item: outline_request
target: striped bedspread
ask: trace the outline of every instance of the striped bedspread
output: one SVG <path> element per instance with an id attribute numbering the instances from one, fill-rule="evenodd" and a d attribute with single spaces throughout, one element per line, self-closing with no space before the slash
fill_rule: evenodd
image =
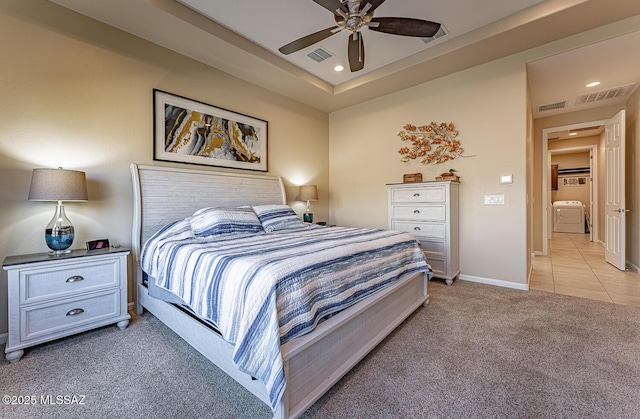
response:
<path id="1" fill-rule="evenodd" d="M 348 307 L 401 278 L 419 272 L 429 272 L 429 267 L 413 235 L 397 231 L 332 227 L 309 226 L 304 228 L 266 233 L 232 235 L 197 238 L 171 228 L 160 231 L 145 244 L 141 261 L 142 267 L 156 286 L 177 296 L 197 314 L 213 323 L 225 339 L 234 345 L 233 362 L 243 371 L 262 381 L 269 392 L 272 410 L 276 408 L 285 388 L 285 380 L 280 345 L 311 330 L 325 317 Z"/>

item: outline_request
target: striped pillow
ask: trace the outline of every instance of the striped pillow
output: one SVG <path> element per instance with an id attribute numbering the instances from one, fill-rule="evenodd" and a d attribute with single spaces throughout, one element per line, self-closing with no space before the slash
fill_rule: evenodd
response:
<path id="1" fill-rule="evenodd" d="M 293 209 L 286 205 L 262 205 L 252 207 L 256 214 L 262 224 L 264 231 L 269 232 L 304 227 L 304 225 L 293 210 Z"/>
<path id="2" fill-rule="evenodd" d="M 247 207 L 241 208 L 204 208 L 197 211 L 190 217 L 186 219 L 191 226 L 193 233 L 196 237 L 202 237 L 225 234 L 237 233 L 256 233 L 263 232 L 262 225 L 256 215 L 251 208 Z"/>

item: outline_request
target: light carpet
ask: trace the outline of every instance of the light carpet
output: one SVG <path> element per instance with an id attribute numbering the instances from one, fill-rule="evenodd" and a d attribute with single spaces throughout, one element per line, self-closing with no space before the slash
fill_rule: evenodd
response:
<path id="1" fill-rule="evenodd" d="M 450 288 L 437 280 L 429 283 L 430 305 L 419 309 L 303 415 L 310 418 L 640 418 L 640 308 L 619 305 L 536 291 L 519 291 L 457 280 Z M 267 418 L 271 416 L 269 408 L 224 374 L 151 315 L 146 312 L 123 331 L 109 326 L 25 350 L 24 358 L 16 364 L 0 363 L 0 395 L 26 396 L 38 402 L 30 405 L 0 405 L 0 417 L 23 418 L 93 417 L 216 418 Z"/>

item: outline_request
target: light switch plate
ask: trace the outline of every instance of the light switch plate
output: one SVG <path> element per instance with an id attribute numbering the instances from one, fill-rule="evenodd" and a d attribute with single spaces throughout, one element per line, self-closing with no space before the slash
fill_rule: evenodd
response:
<path id="1" fill-rule="evenodd" d="M 500 184 L 509 184 L 513 183 L 513 175 L 511 174 L 507 174 L 509 175 L 501 175 L 500 178 Z"/>
<path id="2" fill-rule="evenodd" d="M 484 205 L 504 205 L 505 203 L 505 198 L 504 194 L 496 194 L 494 195 L 484 195 Z"/>

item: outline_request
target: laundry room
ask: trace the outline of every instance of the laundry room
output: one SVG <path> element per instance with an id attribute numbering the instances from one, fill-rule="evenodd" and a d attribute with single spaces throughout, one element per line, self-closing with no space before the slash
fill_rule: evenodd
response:
<path id="1" fill-rule="evenodd" d="M 552 187 L 551 195 L 554 214 L 554 232 L 579 233 L 587 233 L 591 195 L 590 158 L 589 151 L 563 154 L 555 154 L 551 156 Z"/>

